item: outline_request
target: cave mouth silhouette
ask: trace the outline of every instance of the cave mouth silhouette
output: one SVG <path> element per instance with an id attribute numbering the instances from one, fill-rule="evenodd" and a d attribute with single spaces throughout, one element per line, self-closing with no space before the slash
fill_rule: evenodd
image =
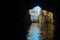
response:
<path id="1" fill-rule="evenodd" d="M 28 0 L 27 1 L 26 0 L 24 1 L 24 0 L 21 1 L 18 1 L 17 5 L 18 6 L 17 9 L 19 9 L 19 13 L 18 14 L 19 14 L 19 16 L 17 16 L 17 29 L 19 31 L 17 34 L 19 34 L 20 31 L 20 37 L 19 38 L 20 38 L 20 40 L 23 39 L 25 40 L 24 38 L 25 38 L 24 35 L 27 34 L 26 30 L 29 28 L 30 25 L 31 25 L 31 19 L 30 19 L 30 16 L 29 13 L 27 13 L 28 10 L 34 7 L 34 6 L 38 5 L 37 3 L 39 3 L 40 6 L 42 7 L 42 9 L 50 11 L 54 13 L 54 19 L 56 23 L 55 24 L 56 24 L 56 27 L 55 28 L 56 30 L 55 31 L 56 33 L 55 33 L 55 38 L 56 38 L 56 40 L 60 39 L 58 36 L 59 36 L 59 31 L 60 29 L 59 29 L 59 22 L 60 22 L 59 20 L 59 17 L 58 17 L 60 13 L 58 12 L 58 10 L 60 8 L 59 5 L 56 5 L 59 4 L 60 2 L 58 2 L 58 0 L 57 1 L 55 0 L 53 1 L 53 0 L 48 0 L 47 2 L 46 0 L 37 1 L 36 3 L 34 2 L 34 4 L 32 4 L 33 2 L 32 0 Z M 19 2 L 20 4 L 18 4 Z M 21 2 L 23 2 L 21 3 Z M 24 3 L 22 4 L 22 3 Z M 20 27 L 22 27 L 20 28 Z M 25 29 L 27 29 L 25 30 Z M 35 1 L 35 0 L 34 1 Z M 18 11 L 18 10 L 17 11 Z M 23 30 L 24 30 L 24 31 Z M 18 36 L 19 36 L 19 35 Z"/>
<path id="2" fill-rule="evenodd" d="M 52 33 L 54 31 L 54 26 L 53 26 L 53 23 L 50 24 L 50 23 L 47 24 L 46 23 L 44 24 L 44 22 L 39 24 L 39 22 L 32 22 L 31 26 L 30 26 L 29 30 L 28 29 L 27 40 L 42 40 L 42 36 L 41 36 L 41 33 L 42 35 L 45 35 L 43 36 L 43 39 L 45 39 L 45 40 L 53 40 L 53 37 L 52 36 L 53 36 L 53 33 Z M 42 11 L 39 8 L 41 7 L 38 7 L 38 6 L 34 7 L 37 12 L 34 11 L 33 8 L 29 10 L 29 13 L 30 15 L 33 15 L 29 17 L 32 17 L 33 21 L 36 20 L 35 18 L 36 18 L 36 16 L 37 14 L 39 12 L 39 13 Z M 49 31 L 51 32 L 51 34 L 49 34 Z M 39 11 L 36 10 L 36 9 L 39 9 Z M 42 30 L 43 32 L 41 32 Z M 40 14 L 38 15 L 39 16 Z M 39 25 L 41 25 L 39 26 Z M 44 33 L 45 32 L 45 34 Z M 46 36 L 44 37 L 44 36 Z M 32 10 L 32 11 L 31 10 Z M 35 14 L 36 14 L 36 15 Z M 51 17 L 51 16 L 50 16 Z M 38 20 L 37 20 L 38 21 Z M 43 25 L 44 24 L 44 25 Z M 43 25 L 43 26 L 42 25 Z M 44 31 L 43 31 L 44 30 Z M 47 34 L 48 34 L 48 35 Z M 50 38 L 49 37 L 50 37 Z"/>

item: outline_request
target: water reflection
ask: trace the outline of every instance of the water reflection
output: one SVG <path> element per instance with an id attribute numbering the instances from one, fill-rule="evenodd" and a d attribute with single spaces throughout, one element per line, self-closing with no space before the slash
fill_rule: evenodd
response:
<path id="1" fill-rule="evenodd" d="M 53 40 L 54 32 L 54 24 L 52 23 L 39 23 L 39 28 L 40 26 L 42 33 L 41 31 L 42 39 L 43 40 Z"/>
<path id="2" fill-rule="evenodd" d="M 29 32 L 27 36 L 27 40 L 53 40 L 53 35 L 54 37 L 53 33 L 54 35 L 54 27 L 53 23 L 32 23 L 31 28 L 30 26 Z"/>
<path id="3" fill-rule="evenodd" d="M 29 31 L 27 38 L 27 40 L 41 40 L 41 38 L 39 37 L 41 37 L 40 33 L 41 33 L 39 26 L 38 28 L 38 23 L 32 23 L 32 24 Z"/>

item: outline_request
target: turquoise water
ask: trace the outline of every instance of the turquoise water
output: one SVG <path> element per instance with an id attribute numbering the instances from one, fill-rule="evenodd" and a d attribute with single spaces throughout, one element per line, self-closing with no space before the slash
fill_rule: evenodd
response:
<path id="1" fill-rule="evenodd" d="M 32 23 L 31 28 L 30 26 L 29 32 L 27 36 L 27 40 L 42 40 L 41 35 L 41 31 L 38 27 L 38 23 Z"/>

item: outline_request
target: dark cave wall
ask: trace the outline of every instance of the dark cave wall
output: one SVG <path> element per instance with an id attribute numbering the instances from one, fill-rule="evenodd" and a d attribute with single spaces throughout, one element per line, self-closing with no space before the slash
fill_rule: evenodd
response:
<path id="1" fill-rule="evenodd" d="M 58 35 L 59 37 L 59 29 L 60 31 L 59 26 L 60 22 L 59 24 L 60 21 L 58 20 L 60 20 L 59 15 L 60 14 L 59 11 L 60 5 L 59 7 L 60 1 L 56 0 L 52 1 L 53 0 L 44 1 L 46 0 L 38 1 L 40 0 L 35 0 L 34 2 L 31 0 L 24 0 L 26 1 L 22 0 L 18 0 L 20 1 L 15 1 L 17 2 L 16 7 L 17 5 L 17 9 L 16 20 L 16 32 L 17 36 L 16 34 L 17 40 L 19 39 L 20 40 L 24 40 L 25 37 L 26 39 L 25 35 L 26 37 L 25 33 L 26 34 L 28 26 L 32 25 L 31 24 L 30 16 L 27 12 L 27 11 L 37 5 L 39 5 L 44 9 L 50 11 L 54 13 L 54 18 L 56 22 L 55 27 L 56 31 L 55 29 L 55 40 L 58 40 L 59 39 Z M 28 14 L 28 15 L 27 16 L 27 14 Z"/>

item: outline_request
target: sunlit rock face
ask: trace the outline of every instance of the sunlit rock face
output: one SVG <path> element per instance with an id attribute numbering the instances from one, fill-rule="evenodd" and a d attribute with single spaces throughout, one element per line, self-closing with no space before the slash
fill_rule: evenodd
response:
<path id="1" fill-rule="evenodd" d="M 39 11 L 41 11 L 41 7 L 38 6 L 34 7 L 34 8 L 29 10 L 29 14 L 31 15 L 31 21 L 35 21 L 33 20 L 37 21 L 38 20 L 38 16 L 39 16 L 41 12 Z"/>
<path id="2" fill-rule="evenodd" d="M 42 10 L 41 12 L 43 13 L 40 13 L 44 16 L 39 16 L 39 22 L 54 22 L 53 15 L 53 13 L 51 12 L 45 11 L 47 10 Z"/>

